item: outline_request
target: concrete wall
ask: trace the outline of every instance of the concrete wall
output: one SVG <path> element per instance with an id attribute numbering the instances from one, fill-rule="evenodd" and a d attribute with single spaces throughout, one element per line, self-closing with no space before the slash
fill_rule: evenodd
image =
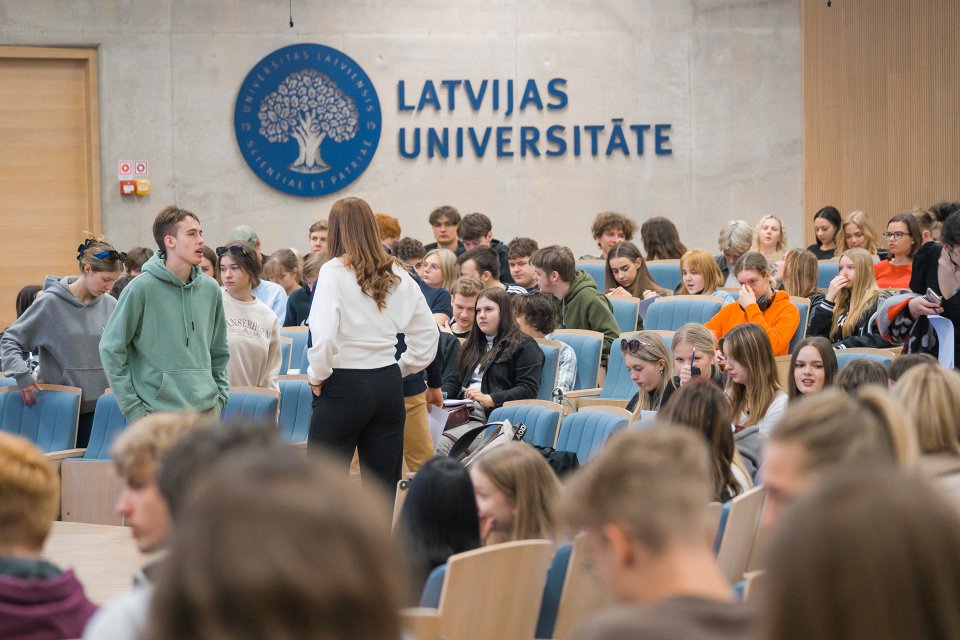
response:
<path id="1" fill-rule="evenodd" d="M 172 201 L 199 213 L 209 243 L 220 243 L 231 227 L 247 222 L 259 230 L 265 250 L 292 245 L 304 247 L 307 226 L 327 213 L 336 197 L 358 195 L 399 218 L 405 234 L 432 240 L 426 214 L 439 203 L 491 215 L 498 239 L 526 235 L 571 246 L 578 255 L 595 249 L 588 230 L 594 213 L 604 210 L 624 211 L 639 221 L 662 214 L 675 220 L 687 245 L 714 249 L 718 228 L 733 216 L 753 222 L 766 212 L 783 216 L 792 245 L 801 245 L 801 63 L 799 6 L 792 0 L 479 0 L 454 4 L 443 0 L 293 1 L 295 28 L 288 27 L 287 0 L 240 2 L 224 0 L 5 0 L 0 6 L 0 40 L 3 44 L 93 46 L 99 48 L 103 210 L 103 225 L 108 238 L 123 248 L 150 241 L 149 226 L 156 211 Z M 364 68 L 379 92 L 384 121 L 380 149 L 364 174 L 341 193 L 305 200 L 285 195 L 262 183 L 246 165 L 235 143 L 232 118 L 238 88 L 252 66 L 272 50 L 299 42 L 317 42 L 344 51 Z M 672 123 L 671 155 L 616 156 L 500 159 L 488 152 L 485 157 L 403 159 L 398 152 L 398 127 L 606 124 L 619 116 L 629 123 Z M 552 77 L 566 77 L 570 106 L 555 115 L 516 114 L 509 119 L 488 110 L 414 114 L 398 112 L 396 84 L 404 79 L 415 96 L 424 79 L 537 80 L 543 86 Z M 154 193 L 139 199 L 120 199 L 115 168 L 119 159 L 148 159 Z"/>

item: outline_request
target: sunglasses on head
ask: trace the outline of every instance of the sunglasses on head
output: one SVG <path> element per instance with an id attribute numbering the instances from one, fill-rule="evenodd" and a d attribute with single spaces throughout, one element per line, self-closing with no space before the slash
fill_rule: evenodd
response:
<path id="1" fill-rule="evenodd" d="M 621 351 L 626 352 L 628 351 L 634 353 L 638 351 L 641 346 L 647 348 L 652 348 L 652 345 L 637 339 L 620 339 L 620 347 Z"/>
<path id="2" fill-rule="evenodd" d="M 241 254 L 246 255 L 246 252 L 242 246 L 238 245 L 231 245 L 229 246 L 225 246 L 217 247 L 215 251 L 217 256 L 221 257 L 228 252 L 232 254 Z"/>

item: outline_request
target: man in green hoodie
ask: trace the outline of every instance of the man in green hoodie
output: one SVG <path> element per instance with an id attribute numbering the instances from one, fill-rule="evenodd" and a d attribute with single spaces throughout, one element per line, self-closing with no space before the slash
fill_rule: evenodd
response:
<path id="1" fill-rule="evenodd" d="M 171 205 L 162 210 L 153 223 L 153 234 L 160 251 L 145 263 L 141 274 L 129 284 L 105 328 L 100 344 L 102 363 L 119 406 L 129 423 L 148 413 L 189 409 L 219 415 L 228 398 L 227 364 L 229 355 L 221 290 L 213 279 L 202 275 L 199 266 L 204 244 L 200 222 L 195 214 Z"/>
<path id="2" fill-rule="evenodd" d="M 539 249 L 531 258 L 540 291 L 554 296 L 558 302 L 557 327 L 563 329 L 579 329 L 597 331 L 604 334 L 603 355 L 608 354 L 613 341 L 618 338 L 620 332 L 609 300 L 598 291 L 592 278 L 585 271 L 577 270 L 574 256 L 570 248 L 554 245 Z"/>

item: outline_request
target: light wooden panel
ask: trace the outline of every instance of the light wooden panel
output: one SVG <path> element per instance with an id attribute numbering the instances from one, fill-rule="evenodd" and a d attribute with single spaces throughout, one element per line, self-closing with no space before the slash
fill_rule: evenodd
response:
<path id="1" fill-rule="evenodd" d="M 0 235 L 0 328 L 9 325 L 15 318 L 14 300 L 19 289 L 26 284 L 41 284 L 46 274 L 72 274 L 77 272 L 76 251 L 85 230 L 100 233 L 100 176 L 96 52 L 92 49 L 56 49 L 21 47 L 0 47 L 0 223 L 3 231 Z"/>
<path id="2" fill-rule="evenodd" d="M 882 233 L 890 216 L 912 205 L 928 206 L 938 201 L 960 199 L 960 38 L 960 3 L 955 0 L 834 0 L 829 8 L 825 0 L 802 0 L 803 83 L 804 119 L 803 146 L 805 233 L 806 244 L 813 242 L 812 215 L 819 208 L 831 203 L 845 215 L 856 209 L 864 210 Z"/>

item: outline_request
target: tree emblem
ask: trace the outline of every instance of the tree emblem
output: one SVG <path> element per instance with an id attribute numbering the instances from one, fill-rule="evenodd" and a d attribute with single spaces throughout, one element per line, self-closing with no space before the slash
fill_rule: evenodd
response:
<path id="1" fill-rule="evenodd" d="M 301 173 L 320 173 L 330 168 L 321 156 L 320 146 L 328 136 L 338 143 L 352 139 L 358 131 L 359 113 L 354 100 L 343 92 L 328 76 L 314 69 L 305 69 L 290 74 L 280 84 L 277 90 L 266 95 L 261 102 L 258 114 L 260 125 L 259 133 L 271 142 L 287 142 L 292 136 L 298 144 L 298 156 L 288 169 Z"/>

